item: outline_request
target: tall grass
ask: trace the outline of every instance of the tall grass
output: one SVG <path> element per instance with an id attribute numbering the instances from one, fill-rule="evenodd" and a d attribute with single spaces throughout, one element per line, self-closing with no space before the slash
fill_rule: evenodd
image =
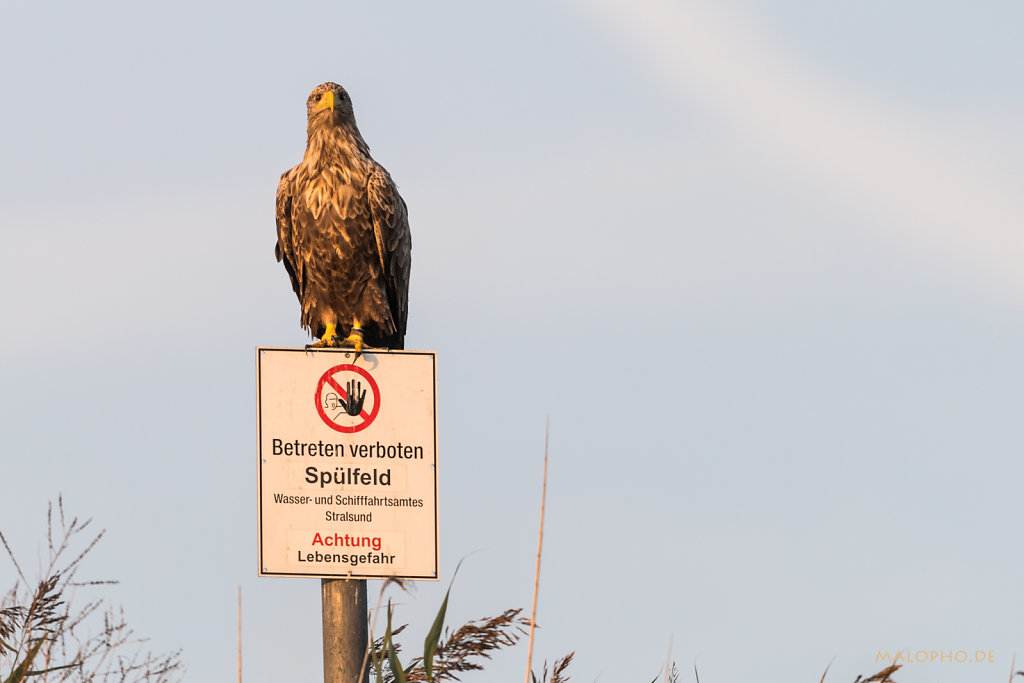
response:
<path id="1" fill-rule="evenodd" d="M 62 501 L 58 499 L 56 507 L 51 503 L 48 509 L 47 530 L 48 561 L 39 578 L 29 579 L 0 529 L 0 540 L 17 574 L 16 582 L 0 600 L 0 682 L 21 683 L 30 678 L 35 683 L 70 681 L 85 683 L 171 683 L 179 680 L 184 671 L 179 651 L 168 654 L 156 654 L 146 649 L 144 640 L 136 636 L 126 621 L 123 611 L 109 604 L 105 598 L 92 596 L 96 588 L 117 582 L 97 580 L 80 580 L 82 562 L 103 536 L 103 531 L 93 532 L 89 528 L 92 521 L 66 517 Z"/>

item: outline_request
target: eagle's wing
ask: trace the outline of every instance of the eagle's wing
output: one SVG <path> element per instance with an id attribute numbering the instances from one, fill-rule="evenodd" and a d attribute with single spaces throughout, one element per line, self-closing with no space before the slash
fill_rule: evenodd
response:
<path id="1" fill-rule="evenodd" d="M 404 341 L 408 312 L 408 291 L 411 262 L 411 241 L 406 204 L 399 194 L 396 186 L 385 169 L 377 164 L 367 180 L 367 191 L 378 252 L 386 283 L 388 299 L 399 342 Z"/>
<path id="2" fill-rule="evenodd" d="M 276 200 L 276 207 L 277 243 L 275 247 L 275 253 L 276 259 L 284 264 L 290 278 L 293 288 L 301 303 L 304 288 L 303 263 L 299 256 L 299 252 L 296 234 L 294 230 L 292 208 L 295 185 L 296 168 L 294 168 L 282 174 L 277 191 Z"/>

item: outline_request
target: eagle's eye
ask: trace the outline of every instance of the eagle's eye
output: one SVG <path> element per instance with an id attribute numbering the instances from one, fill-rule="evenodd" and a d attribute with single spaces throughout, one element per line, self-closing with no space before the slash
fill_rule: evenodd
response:
<path id="1" fill-rule="evenodd" d="M 317 94 L 315 97 L 315 101 L 318 102 L 320 102 L 322 98 L 322 94 Z"/>

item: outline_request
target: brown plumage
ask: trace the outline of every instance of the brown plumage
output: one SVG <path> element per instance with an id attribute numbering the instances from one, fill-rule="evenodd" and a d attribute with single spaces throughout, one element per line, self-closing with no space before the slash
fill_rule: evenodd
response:
<path id="1" fill-rule="evenodd" d="M 328 82 L 316 87 L 307 100 L 307 147 L 301 163 L 281 175 L 276 201 L 277 243 L 274 253 L 284 264 L 300 304 L 302 326 L 329 346 L 332 340 L 322 338 L 333 328 L 340 340 L 350 336 L 357 320 L 367 345 L 403 349 L 407 318 L 411 244 L 406 206 L 388 172 L 370 156 L 370 151 L 357 128 L 349 95 L 340 85 Z"/>

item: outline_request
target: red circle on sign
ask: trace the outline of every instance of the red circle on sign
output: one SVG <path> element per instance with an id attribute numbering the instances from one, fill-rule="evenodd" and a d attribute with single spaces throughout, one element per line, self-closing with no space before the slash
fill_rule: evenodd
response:
<path id="1" fill-rule="evenodd" d="M 351 364 L 342 364 L 331 368 L 324 373 L 319 380 L 315 392 L 314 399 L 318 414 L 326 425 L 337 431 L 344 433 L 353 433 L 363 430 L 373 422 L 379 412 L 380 404 L 380 391 L 376 382 L 369 372 L 364 369 Z M 333 379 L 333 375 L 345 371 L 354 372 L 366 380 L 372 392 L 374 400 L 372 409 L 368 414 L 365 410 L 360 413 L 361 422 L 350 426 L 340 425 L 334 422 L 326 413 L 320 396 L 326 383 L 342 396 L 347 397 L 346 391 Z"/>

